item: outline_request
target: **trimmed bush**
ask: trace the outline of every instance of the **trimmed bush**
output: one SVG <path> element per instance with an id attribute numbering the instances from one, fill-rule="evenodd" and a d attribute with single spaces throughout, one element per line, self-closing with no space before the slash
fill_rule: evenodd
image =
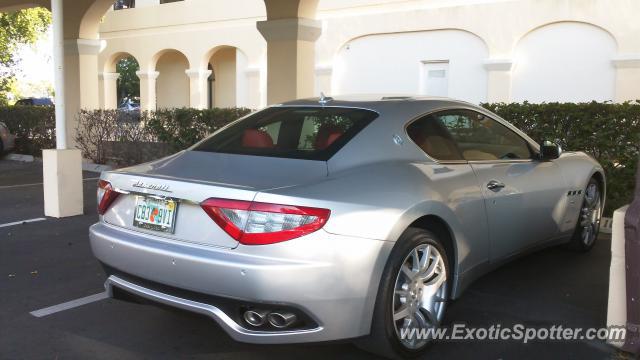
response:
<path id="1" fill-rule="evenodd" d="M 78 116 L 78 122 L 75 139 L 78 147 L 82 150 L 83 156 L 99 164 L 111 163 L 120 166 L 126 166 L 153 160 L 171 154 L 166 144 L 158 143 L 158 139 L 143 119 L 146 114 L 141 117 L 138 113 L 127 113 L 116 110 L 82 110 Z"/>
<path id="2" fill-rule="evenodd" d="M 46 149 L 55 148 L 55 111 L 53 107 L 37 106 L 10 106 L 6 107 L 0 107 L 0 121 L 6 124 L 12 134 L 16 134 L 15 153 L 26 154 L 41 157 L 41 149 Z"/>
<path id="3" fill-rule="evenodd" d="M 92 160 L 97 163 L 109 163 L 122 166 L 131 165 L 148 161 L 163 157 L 187 148 L 227 124 L 249 113 L 250 109 L 240 108 L 218 108 L 202 110 L 184 108 L 180 109 L 164 109 L 153 112 L 133 113 L 126 113 L 116 110 L 105 110 L 83 111 L 79 114 L 76 141 L 83 152 L 83 156 Z"/>
<path id="4" fill-rule="evenodd" d="M 171 150 L 175 152 L 182 150 L 194 144 L 224 126 L 250 113 L 252 110 L 245 108 L 217 108 L 201 110 L 186 108 L 180 109 L 165 109 L 145 114 L 146 125 L 151 133 L 160 141 L 168 143 Z"/>
<path id="5" fill-rule="evenodd" d="M 565 150 L 582 150 L 595 157 L 605 168 L 607 179 L 607 215 L 613 210 L 631 201 L 635 183 L 634 179 L 640 148 L 640 102 L 629 102 L 620 104 L 604 103 L 553 103 L 533 104 L 525 103 L 499 103 L 482 105 L 518 127 L 538 141 L 545 139 L 557 141 Z M 159 158 L 186 148 L 227 124 L 249 113 L 250 109 L 238 108 L 198 110 L 185 108 L 160 110 L 133 116 L 123 114 L 115 110 L 82 111 L 79 115 L 78 131 L 76 139 L 85 156 L 99 163 L 112 163 L 118 165 L 129 165 Z M 50 107 L 0 107 L 0 121 L 5 122 L 11 131 L 17 135 L 16 152 L 41 156 L 41 149 L 55 148 L 55 132 L 54 109 Z"/>
<path id="6" fill-rule="evenodd" d="M 635 183 L 635 177 L 640 147 L 640 102 L 628 102 L 620 104 L 591 102 L 592 103 L 554 103 L 532 104 L 526 103 L 509 103 L 483 104 L 482 106 L 495 113 L 522 130 L 537 141 L 544 139 L 557 141 L 564 150 L 584 151 L 597 159 L 603 166 L 607 180 L 607 197 L 605 214 L 609 215 L 617 208 L 631 202 Z"/>

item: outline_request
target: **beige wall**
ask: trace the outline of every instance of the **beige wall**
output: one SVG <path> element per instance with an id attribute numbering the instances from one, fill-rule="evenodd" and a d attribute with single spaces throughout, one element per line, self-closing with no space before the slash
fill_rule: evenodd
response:
<path id="1" fill-rule="evenodd" d="M 486 91 L 488 101 L 511 101 L 515 70 L 518 66 L 515 58 L 518 47 L 527 36 L 546 25 L 557 23 L 586 23 L 609 34 L 615 43 L 615 56 L 610 60 L 611 70 L 616 74 L 613 86 L 614 100 L 621 101 L 640 98 L 640 40 L 640 23 L 635 18 L 640 12 L 640 1 L 628 0 L 409 0 L 320 0 L 317 17 L 322 23 L 322 34 L 315 44 L 315 90 L 331 94 L 339 75 L 335 70 L 341 49 L 356 39 L 377 34 L 391 34 L 458 29 L 476 36 L 485 44 L 488 54 L 480 70 L 486 72 Z M 205 71 L 215 49 L 234 46 L 244 56 L 242 67 L 236 58 L 236 86 L 221 86 L 225 75 L 216 70 L 216 77 L 223 76 L 216 92 L 220 106 L 234 104 L 257 108 L 266 105 L 266 42 L 256 28 L 256 21 L 265 20 L 264 2 L 260 0 L 237 0 L 232 3 L 204 0 L 187 0 L 182 2 L 144 7 L 108 13 L 100 28 L 100 37 L 106 41 L 100 60 L 102 66 L 113 53 L 129 52 L 139 60 L 142 71 L 154 71 L 153 60 L 157 54 L 168 48 L 176 49 L 185 54 L 193 71 Z M 158 83 L 158 98 L 163 90 Z"/>
<path id="2" fill-rule="evenodd" d="M 184 55 L 175 51 L 168 51 L 160 56 L 156 65 L 156 69 L 159 73 L 156 83 L 157 109 L 168 108 L 174 108 L 189 107 L 189 80 L 185 72 L 189 67 L 188 61 Z"/>

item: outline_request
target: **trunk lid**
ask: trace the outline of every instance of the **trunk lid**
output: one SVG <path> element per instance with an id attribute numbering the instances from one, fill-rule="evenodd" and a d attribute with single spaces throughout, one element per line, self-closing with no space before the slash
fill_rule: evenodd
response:
<path id="1" fill-rule="evenodd" d="M 219 227 L 198 205 L 209 197 L 252 201 L 258 192 L 271 189 L 298 185 L 317 180 L 327 176 L 327 162 L 307 160 L 227 154 L 193 151 L 184 151 L 172 156 L 149 163 L 104 173 L 102 177 L 122 193 L 104 215 L 103 220 L 107 223 L 134 231 L 151 234 L 169 241 L 181 241 L 204 245 L 232 248 L 236 247 L 238 243 Z M 136 227 L 133 220 L 137 197 L 143 196 L 172 199 L 178 202 L 175 218 L 174 234 Z"/>

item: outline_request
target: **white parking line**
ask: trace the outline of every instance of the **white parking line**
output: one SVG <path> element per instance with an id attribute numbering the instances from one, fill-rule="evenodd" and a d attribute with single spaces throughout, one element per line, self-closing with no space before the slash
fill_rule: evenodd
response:
<path id="1" fill-rule="evenodd" d="M 43 183 L 31 183 L 29 184 L 10 185 L 4 186 L 0 186 L 0 190 L 5 189 L 9 189 L 26 187 L 37 186 L 43 185 Z M 92 178 L 86 178 L 82 180 L 84 181 L 94 181 L 99 179 L 99 177 L 94 177 Z"/>
<path id="2" fill-rule="evenodd" d="M 109 297 L 105 291 L 101 293 L 95 294 L 85 297 L 73 300 L 41 309 L 30 312 L 30 314 L 38 318 L 50 315 L 59 312 L 67 310 L 91 303 L 103 300 Z"/>
<path id="3" fill-rule="evenodd" d="M 13 226 L 29 223 L 41 221 L 45 221 L 47 219 L 45 218 L 36 218 L 32 219 L 22 220 L 20 221 L 2 224 L 0 224 L 0 228 L 8 227 Z"/>

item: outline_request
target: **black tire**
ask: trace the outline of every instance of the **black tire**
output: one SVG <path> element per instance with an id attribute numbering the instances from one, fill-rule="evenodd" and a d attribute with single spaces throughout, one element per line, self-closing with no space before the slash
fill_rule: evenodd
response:
<path id="1" fill-rule="evenodd" d="M 579 212 L 578 219 L 574 233 L 568 247 L 570 249 L 579 252 L 588 252 L 593 248 L 599 232 L 602 212 L 603 210 L 602 206 L 603 202 L 602 191 L 600 184 L 595 178 L 591 178 L 583 192 L 584 192 L 583 201 Z M 591 229 L 591 240 L 586 241 L 585 238 L 586 219 L 590 218 L 594 214 L 585 215 L 585 208 L 587 209 L 591 208 L 592 211 L 597 211 L 597 220 L 595 224 L 590 224 Z M 590 200 L 588 192 L 595 187 L 597 191 L 595 199 Z M 596 208 L 592 208 L 592 204 L 591 201 L 596 201 Z"/>
<path id="2" fill-rule="evenodd" d="M 3 155 L 4 153 L 4 146 L 2 141 L 0 138 L 0 155 Z"/>
<path id="3" fill-rule="evenodd" d="M 446 273 L 445 291 L 442 313 L 446 310 L 446 302 L 450 298 L 451 284 L 451 275 L 448 255 L 442 242 L 434 233 L 420 228 L 409 228 L 401 236 L 389 257 L 382 276 L 373 314 L 371 331 L 370 335 L 355 342 L 356 346 L 366 351 L 392 359 L 400 359 L 413 358 L 423 355 L 434 341 L 430 339 L 426 344 L 418 349 L 410 349 L 403 345 L 396 334 L 393 317 L 393 308 L 394 288 L 400 269 L 408 255 L 417 247 L 423 244 L 429 244 L 436 248 L 442 256 Z"/>

